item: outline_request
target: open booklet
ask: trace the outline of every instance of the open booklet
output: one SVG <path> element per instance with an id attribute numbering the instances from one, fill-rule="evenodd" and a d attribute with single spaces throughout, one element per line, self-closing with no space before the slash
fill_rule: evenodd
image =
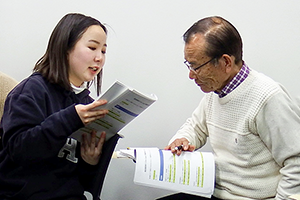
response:
<path id="1" fill-rule="evenodd" d="M 215 164 L 212 152 L 205 152 L 195 151 L 193 152 L 183 151 L 180 157 L 168 150 L 163 150 L 156 148 L 132 148 L 130 149 L 121 149 L 115 156 L 119 158 L 125 157 L 133 159 L 136 163 L 134 179 L 134 183 L 147 186 L 187 193 L 210 198 L 214 191 L 215 171 Z"/>
<path id="2" fill-rule="evenodd" d="M 108 109 L 109 113 L 105 115 L 105 117 L 98 119 L 94 121 L 82 128 L 73 133 L 71 136 L 81 142 L 82 133 L 88 133 L 88 136 L 93 130 L 97 130 L 97 136 L 100 137 L 102 131 L 106 131 L 106 140 L 107 140 L 117 133 L 130 122 L 157 100 L 157 98 L 154 94 L 148 95 L 141 93 L 134 89 L 130 88 L 124 84 L 118 81 L 116 81 L 109 89 L 95 100 L 103 99 L 108 100 L 107 104 L 98 107 L 97 109 Z"/>

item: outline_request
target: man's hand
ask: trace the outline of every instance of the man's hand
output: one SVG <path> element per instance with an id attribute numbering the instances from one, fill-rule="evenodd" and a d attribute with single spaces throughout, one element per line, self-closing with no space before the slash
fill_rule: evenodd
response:
<path id="1" fill-rule="evenodd" d="M 175 140 L 169 145 L 164 148 L 166 150 L 171 150 L 172 153 L 177 153 L 175 154 L 180 155 L 182 151 L 193 151 L 195 150 L 195 146 L 194 145 L 190 145 L 189 141 L 185 138 L 180 138 Z"/>

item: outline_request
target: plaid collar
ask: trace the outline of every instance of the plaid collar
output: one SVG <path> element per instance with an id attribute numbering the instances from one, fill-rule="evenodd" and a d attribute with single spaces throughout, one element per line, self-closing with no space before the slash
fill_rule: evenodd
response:
<path id="1" fill-rule="evenodd" d="M 240 70 L 234 77 L 221 91 L 222 92 L 214 92 L 221 98 L 225 96 L 231 92 L 237 87 L 248 77 L 250 70 L 250 68 L 244 63 L 241 69 Z"/>

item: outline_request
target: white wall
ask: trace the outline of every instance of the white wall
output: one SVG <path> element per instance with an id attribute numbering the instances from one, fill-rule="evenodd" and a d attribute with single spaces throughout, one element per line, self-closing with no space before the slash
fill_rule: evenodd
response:
<path id="1" fill-rule="evenodd" d="M 300 3 L 295 0 L 284 1 L 262 0 L 243 1 L 235 0 L 230 1 L 176 0 L 155 0 L 151 1 L 117 0 L 46 0 L 42 1 L 36 0 L 19 1 L 15 0 L 0 0 L 0 70 L 12 76 L 19 81 L 23 79 L 29 75 L 35 63 L 44 53 L 50 33 L 61 17 L 70 12 L 78 12 L 92 16 L 107 24 L 109 30 L 108 39 L 107 61 L 104 70 L 104 90 L 117 79 L 143 92 L 156 94 L 159 100 L 120 132 L 126 137 L 120 140 L 116 149 L 124 148 L 132 146 L 156 146 L 162 149 L 174 133 L 190 114 L 197 105 L 203 94 L 195 84 L 188 77 L 188 71 L 183 63 L 183 46 L 182 35 L 195 21 L 206 16 L 219 15 L 227 19 L 235 25 L 241 34 L 244 41 L 244 59 L 249 66 L 268 75 L 285 86 L 293 96 L 300 96 L 298 89 L 300 69 L 299 61 L 300 33 Z M 133 184 L 134 164 L 131 160 L 112 160 L 107 175 L 101 198 L 105 200 L 151 200 L 172 192 Z M 210 146 L 205 146 L 204 151 L 210 150 Z"/>

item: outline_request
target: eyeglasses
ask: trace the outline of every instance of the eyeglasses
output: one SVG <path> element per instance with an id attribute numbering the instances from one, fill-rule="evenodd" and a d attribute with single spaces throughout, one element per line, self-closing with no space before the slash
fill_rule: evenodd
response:
<path id="1" fill-rule="evenodd" d="M 216 58 L 217 57 L 213 57 L 213 58 L 203 64 L 202 64 L 199 66 L 195 68 L 192 68 L 192 64 L 191 64 L 186 60 L 185 59 L 184 63 L 188 68 L 190 71 L 196 72 L 196 70 L 197 70 L 204 66 Z"/>

